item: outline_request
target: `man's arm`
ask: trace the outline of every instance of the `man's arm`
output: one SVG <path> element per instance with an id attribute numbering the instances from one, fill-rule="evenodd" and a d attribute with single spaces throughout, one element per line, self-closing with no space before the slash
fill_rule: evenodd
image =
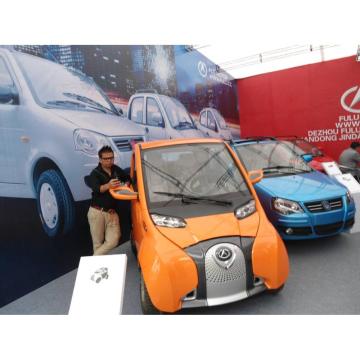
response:
<path id="1" fill-rule="evenodd" d="M 101 185 L 101 182 L 96 170 L 93 170 L 87 179 L 87 185 L 91 188 L 94 193 L 104 193 L 110 189 L 111 187 L 115 187 L 119 185 L 119 181 L 115 179 L 111 179 L 108 183 Z"/>
<path id="2" fill-rule="evenodd" d="M 105 184 L 100 186 L 100 192 L 103 193 L 107 191 L 111 188 L 114 188 L 120 185 L 120 184 L 119 180 L 115 179 L 111 179 L 108 183 Z"/>
<path id="3" fill-rule="evenodd" d="M 360 154 L 357 152 L 355 152 L 353 158 L 356 163 L 357 163 L 357 167 L 359 167 L 360 163 Z"/>

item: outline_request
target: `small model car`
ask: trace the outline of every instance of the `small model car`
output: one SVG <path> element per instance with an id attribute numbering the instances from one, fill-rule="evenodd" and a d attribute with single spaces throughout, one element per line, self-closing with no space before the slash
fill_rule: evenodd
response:
<path id="1" fill-rule="evenodd" d="M 354 201 L 347 189 L 337 181 L 313 169 L 305 162 L 303 157 L 294 152 L 286 144 L 271 138 L 255 138 L 250 139 L 234 141 L 232 145 L 247 170 L 252 172 L 256 169 L 262 169 L 264 178 L 255 185 L 255 190 L 268 217 L 280 233 L 283 239 L 313 239 L 338 234 L 354 225 L 355 208 Z"/>
<path id="2" fill-rule="evenodd" d="M 278 137 L 278 140 L 283 142 L 287 145 L 296 153 L 301 156 L 306 155 L 312 155 L 312 160 L 308 163 L 312 168 L 318 171 L 325 173 L 322 163 L 327 162 L 334 162 L 334 159 L 324 154 L 323 151 L 313 144 L 302 138 L 294 136 L 288 137 Z"/>
<path id="3" fill-rule="evenodd" d="M 282 239 L 266 217 L 252 184 L 262 179 L 262 171 L 257 171 L 248 175 L 233 151 L 224 141 L 217 139 L 179 139 L 173 140 L 138 143 L 134 148 L 131 169 L 132 183 L 131 187 L 123 186 L 109 191 L 118 200 L 132 200 L 132 245 L 136 253 L 141 272 L 140 296 L 142 309 L 145 314 L 162 312 L 175 312 L 183 308 L 211 306 L 235 302 L 266 290 L 275 292 L 281 290 L 288 276 L 289 270 L 288 255 Z"/>
<path id="4" fill-rule="evenodd" d="M 199 123 L 198 128 L 207 136 L 214 138 L 220 138 L 226 140 L 232 140 L 232 134 L 223 117 L 217 109 L 208 107 L 201 110 L 199 117 Z"/>
<path id="5" fill-rule="evenodd" d="M 103 279 L 108 279 L 109 277 L 108 273 L 108 269 L 107 267 L 103 267 L 98 269 L 97 269 L 91 277 L 91 280 L 97 283 L 101 283 L 99 282 Z"/>

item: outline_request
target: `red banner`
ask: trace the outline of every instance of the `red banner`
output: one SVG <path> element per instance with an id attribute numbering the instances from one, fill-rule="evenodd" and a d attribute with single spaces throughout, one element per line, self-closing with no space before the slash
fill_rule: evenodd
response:
<path id="1" fill-rule="evenodd" d="M 241 137 L 256 136 L 277 136 L 296 135 L 302 137 L 315 144 L 322 147 L 325 153 L 337 159 L 342 150 L 347 147 L 353 141 L 360 141 L 360 63 L 356 62 L 355 56 L 288 69 L 238 80 L 238 85 Z"/>

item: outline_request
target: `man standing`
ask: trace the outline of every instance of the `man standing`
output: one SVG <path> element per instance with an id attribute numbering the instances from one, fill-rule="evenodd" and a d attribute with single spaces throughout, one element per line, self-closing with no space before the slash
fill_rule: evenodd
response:
<path id="1" fill-rule="evenodd" d="M 355 176 L 357 176 L 360 174 L 358 173 L 360 162 L 360 143 L 358 142 L 352 142 L 349 148 L 345 149 L 341 154 L 339 158 L 339 164 L 347 168 L 346 170 L 347 170 Z"/>
<path id="2" fill-rule="evenodd" d="M 88 218 L 93 244 L 94 255 L 101 255 L 105 254 L 112 249 L 117 246 L 121 235 L 119 219 L 115 209 L 117 200 L 112 197 L 109 191 L 110 188 L 114 188 L 120 185 L 120 182 L 129 182 L 130 178 L 122 169 L 114 164 L 114 153 L 110 146 L 104 146 L 98 151 L 99 160 L 99 164 L 90 174 L 86 181 L 92 190 L 92 198 L 88 214 Z"/>

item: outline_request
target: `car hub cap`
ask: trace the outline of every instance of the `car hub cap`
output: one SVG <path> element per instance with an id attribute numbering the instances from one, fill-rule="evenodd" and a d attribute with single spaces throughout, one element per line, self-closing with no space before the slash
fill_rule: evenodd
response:
<path id="1" fill-rule="evenodd" d="M 41 212 L 45 223 L 51 230 L 55 227 L 58 221 L 58 206 L 56 198 L 53 189 L 50 184 L 46 183 L 41 185 L 40 194 L 40 202 Z"/>

